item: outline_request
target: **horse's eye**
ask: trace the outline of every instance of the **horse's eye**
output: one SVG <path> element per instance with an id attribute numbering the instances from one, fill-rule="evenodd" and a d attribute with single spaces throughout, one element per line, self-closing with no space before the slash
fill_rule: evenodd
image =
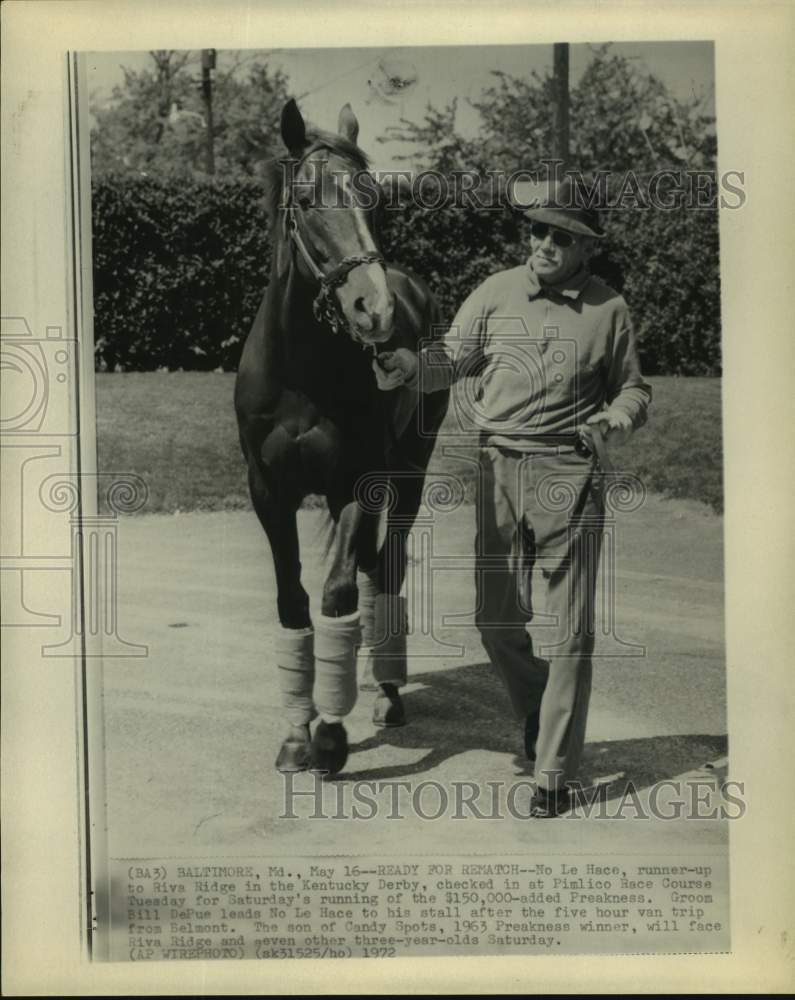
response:
<path id="1" fill-rule="evenodd" d="M 302 210 L 306 210 L 310 208 L 312 204 L 312 200 L 311 196 L 307 194 L 303 194 L 298 197 L 297 200 L 298 205 Z"/>

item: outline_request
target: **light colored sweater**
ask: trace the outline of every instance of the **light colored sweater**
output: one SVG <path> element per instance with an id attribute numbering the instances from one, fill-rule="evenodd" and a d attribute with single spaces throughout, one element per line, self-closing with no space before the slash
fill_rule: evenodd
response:
<path id="1" fill-rule="evenodd" d="M 459 396 L 457 405 L 467 408 L 466 419 L 483 433 L 489 443 L 526 451 L 539 438 L 563 439 L 574 437 L 579 426 L 606 406 L 627 412 L 635 429 L 645 422 L 652 389 L 643 380 L 629 311 L 625 299 L 599 279 L 582 270 L 558 286 L 541 285 L 529 263 L 500 272 L 486 279 L 463 303 L 444 339 L 422 349 L 415 385 L 423 392 L 434 392 L 462 378 L 477 375 L 476 392 Z"/>

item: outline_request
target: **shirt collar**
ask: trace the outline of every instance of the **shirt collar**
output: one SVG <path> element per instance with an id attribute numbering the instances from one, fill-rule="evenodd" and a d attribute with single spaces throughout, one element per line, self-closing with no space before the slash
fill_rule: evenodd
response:
<path id="1" fill-rule="evenodd" d="M 559 284 L 541 284 L 532 266 L 532 259 L 528 258 L 526 268 L 528 294 L 530 298 L 535 298 L 541 294 L 550 290 L 572 300 L 577 300 L 591 277 L 587 267 L 583 266 L 576 272 Z"/>

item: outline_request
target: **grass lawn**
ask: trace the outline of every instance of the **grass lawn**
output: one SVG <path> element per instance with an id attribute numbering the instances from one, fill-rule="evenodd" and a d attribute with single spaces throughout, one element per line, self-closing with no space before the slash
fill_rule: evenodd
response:
<path id="1" fill-rule="evenodd" d="M 238 442 L 233 403 L 234 374 L 185 372 L 177 373 L 96 374 L 98 458 L 100 472 L 140 474 L 150 489 L 144 513 L 249 508 L 249 502 L 244 465 Z M 700 500 L 722 511 L 721 383 L 719 379 L 659 377 L 649 379 L 655 395 L 648 423 L 615 458 L 617 465 L 640 476 L 649 490 L 666 495 Z M 436 463 L 438 470 L 453 471 L 451 462 Z"/>

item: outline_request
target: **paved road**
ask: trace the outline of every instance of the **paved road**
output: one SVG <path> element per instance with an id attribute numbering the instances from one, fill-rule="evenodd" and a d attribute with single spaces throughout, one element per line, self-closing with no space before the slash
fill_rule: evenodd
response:
<path id="1" fill-rule="evenodd" d="M 254 515 L 247 512 L 129 517 L 120 527 L 120 633 L 127 641 L 148 643 L 148 657 L 107 661 L 105 699 L 111 855 L 297 853 L 443 854 L 490 851 L 507 853 L 544 848 L 604 851 L 722 850 L 726 842 L 726 822 L 560 820 L 552 825 L 517 819 L 454 821 L 452 800 L 439 821 L 381 815 L 371 822 L 284 819 L 284 783 L 271 766 L 280 740 L 279 700 L 270 655 L 270 631 L 277 619 L 270 556 Z M 726 754 L 722 573 L 722 521 L 698 504 L 652 498 L 639 511 L 621 516 L 616 527 L 616 619 L 613 634 L 600 637 L 583 778 L 603 787 L 607 801 L 620 802 L 621 779 L 632 779 L 646 802 L 652 782 L 700 770 Z M 412 724 L 400 730 L 377 730 L 370 724 L 370 695 L 362 694 L 348 726 L 354 748 L 344 775 L 322 787 L 324 813 L 350 808 L 351 779 L 414 783 L 402 792 L 398 812 L 407 811 L 408 796 L 422 782 L 491 781 L 522 782 L 529 776 L 518 752 L 521 739 L 472 625 L 448 620 L 474 607 L 471 567 L 454 561 L 470 551 L 474 510 L 464 506 L 433 520 L 433 557 L 419 553 L 413 563 L 410 594 L 433 593 L 433 634 L 422 634 L 420 607 L 412 617 L 418 632 L 410 639 L 411 679 L 405 698 Z M 300 520 L 306 585 L 317 606 L 322 583 L 318 513 L 304 510 Z M 421 807 L 430 814 L 441 807 L 430 785 Z M 305 818 L 314 800 L 304 798 L 295 811 Z M 527 795 L 522 785 L 515 809 L 524 811 Z M 489 800 L 482 798 L 479 811 L 490 814 Z"/>

